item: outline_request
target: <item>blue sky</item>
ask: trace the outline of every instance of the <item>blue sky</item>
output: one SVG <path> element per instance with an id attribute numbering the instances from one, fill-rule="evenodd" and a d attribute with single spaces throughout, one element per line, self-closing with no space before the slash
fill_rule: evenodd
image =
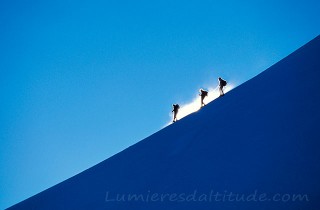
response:
<path id="1" fill-rule="evenodd" d="M 193 100 L 199 88 L 215 87 L 217 80 L 220 75 L 236 86 L 256 75 L 318 35 L 320 31 L 320 1 L 150 1 L 28 1 L 11 1 L 5 0 L 0 2 L 0 95 L 1 99 L 0 124 L 0 208 L 8 207 L 72 176 L 109 157 L 162 128 L 170 119 L 171 103 L 185 104 Z"/>

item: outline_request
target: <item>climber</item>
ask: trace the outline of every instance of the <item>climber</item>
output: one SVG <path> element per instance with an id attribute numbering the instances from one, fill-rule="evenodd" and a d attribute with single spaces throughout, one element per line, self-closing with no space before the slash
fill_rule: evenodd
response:
<path id="1" fill-rule="evenodd" d="M 173 117 L 173 123 L 177 121 L 177 117 L 178 111 L 180 107 L 179 104 L 174 104 L 172 105 L 173 107 L 173 111 L 172 109 Z"/>
<path id="2" fill-rule="evenodd" d="M 206 105 L 204 102 L 204 98 L 208 95 L 208 91 L 201 89 L 199 91 L 199 95 L 201 98 L 201 107 Z"/>
<path id="3" fill-rule="evenodd" d="M 227 81 L 223 80 L 220 76 L 218 79 L 219 83 L 219 88 L 220 96 L 224 96 L 223 88 L 227 85 Z"/>

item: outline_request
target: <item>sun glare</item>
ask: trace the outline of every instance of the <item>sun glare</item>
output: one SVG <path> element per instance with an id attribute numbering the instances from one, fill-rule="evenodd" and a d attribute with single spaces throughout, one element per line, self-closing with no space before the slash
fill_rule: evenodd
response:
<path id="1" fill-rule="evenodd" d="M 188 103 L 178 103 L 180 106 L 177 117 L 178 119 L 179 120 L 190 114 L 199 110 L 201 106 L 201 100 L 199 94 L 199 93 Z M 208 96 L 204 98 L 204 103 L 207 104 L 219 97 L 220 94 L 219 91 L 218 87 L 214 88 L 215 87 L 210 87 L 206 90 L 208 91 Z M 227 83 L 229 84 L 224 88 L 224 93 L 226 93 L 232 89 L 233 89 L 234 86 L 235 85 Z M 169 123 L 166 124 L 168 125 L 172 123 L 172 119 L 171 119 Z M 172 118 L 172 112 L 171 114 L 170 112 L 170 117 Z"/>

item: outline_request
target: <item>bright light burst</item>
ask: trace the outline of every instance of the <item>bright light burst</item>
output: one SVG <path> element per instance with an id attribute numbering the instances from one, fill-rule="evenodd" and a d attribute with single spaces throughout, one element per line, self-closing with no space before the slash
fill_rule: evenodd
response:
<path id="1" fill-rule="evenodd" d="M 199 94 L 199 92 L 193 99 L 191 102 L 187 103 L 179 103 L 180 107 L 177 117 L 178 117 L 178 120 L 190 114 L 199 110 L 201 106 L 201 100 Z M 219 88 L 217 87 L 210 87 L 206 90 L 208 90 L 208 96 L 204 98 L 204 103 L 207 104 L 219 97 L 220 93 L 219 92 Z M 224 93 L 226 93 L 232 89 L 233 89 L 234 86 L 235 85 L 227 83 L 229 84 L 224 88 Z M 168 125 L 172 123 L 172 119 L 171 120 L 169 123 L 166 124 Z M 170 112 L 170 117 L 172 118 L 172 112 L 171 114 Z"/>

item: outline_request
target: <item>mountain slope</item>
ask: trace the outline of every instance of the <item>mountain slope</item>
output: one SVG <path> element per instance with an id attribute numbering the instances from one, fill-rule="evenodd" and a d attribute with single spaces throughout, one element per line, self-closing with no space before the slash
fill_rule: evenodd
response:
<path id="1" fill-rule="evenodd" d="M 315 209 L 320 207 L 320 155 L 319 150 L 320 97 L 317 91 L 320 90 L 320 35 L 307 44 L 257 76 L 231 91 L 223 97 L 214 101 L 199 111 L 156 133 L 112 157 L 69 179 L 9 208 L 10 209 L 166 209 L 267 209 Z M 302 201 L 286 200 L 298 194 L 305 196 Z M 139 195 L 138 201 L 128 201 L 128 196 Z M 265 193 L 265 200 L 257 199 Z M 231 197 L 230 193 L 239 195 Z M 234 201 L 237 197 L 241 201 Z M 242 201 L 240 195 L 245 197 Z"/>

